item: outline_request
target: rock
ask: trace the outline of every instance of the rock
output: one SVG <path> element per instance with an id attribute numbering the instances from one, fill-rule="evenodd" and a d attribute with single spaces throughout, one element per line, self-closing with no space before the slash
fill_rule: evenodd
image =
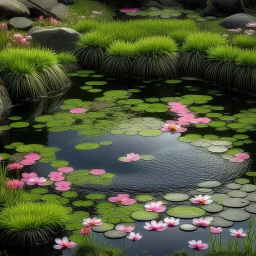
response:
<path id="1" fill-rule="evenodd" d="M 159 2 L 162 6 L 167 7 L 182 7 L 182 5 L 178 2 L 180 1 L 172 0 L 159 0 Z"/>
<path id="2" fill-rule="evenodd" d="M 0 17 L 10 18 L 15 17 L 29 17 L 30 15 L 29 9 L 23 4 L 20 2 L 16 0 L 1 0 L 0 3 Z"/>
<path id="3" fill-rule="evenodd" d="M 49 48 L 57 52 L 70 51 L 74 50 L 76 48 L 76 44 L 79 39 L 80 35 L 79 33 L 72 29 L 68 28 L 50 28 L 46 29 L 41 29 L 37 31 L 35 31 L 31 33 L 30 34 L 35 42 L 39 43 L 41 46 Z"/>
<path id="4" fill-rule="evenodd" d="M 49 11 L 53 14 L 54 14 L 54 16 L 58 19 L 63 19 L 67 17 L 69 12 L 69 8 L 65 5 L 60 3 L 58 4 Z"/>
<path id="5" fill-rule="evenodd" d="M 32 17 L 37 17 L 41 15 L 48 16 L 49 16 L 49 14 L 43 10 L 49 11 L 58 4 L 58 0 L 32 0 L 34 4 L 31 3 L 27 0 L 18 0 L 21 2 L 29 9 Z"/>
<path id="6" fill-rule="evenodd" d="M 219 11 L 226 12 L 228 14 L 234 14 L 240 12 L 242 12 L 241 0 L 212 0 L 212 5 L 216 7 L 216 9 L 221 10 Z"/>
<path id="7" fill-rule="evenodd" d="M 142 6 L 146 8 L 154 7 L 160 9 L 162 9 L 162 5 L 161 4 L 156 2 L 157 1 L 150 1 L 148 2 Z"/>
<path id="8" fill-rule="evenodd" d="M 32 27 L 27 33 L 27 35 L 31 35 L 32 33 L 40 30 L 47 29 L 47 27 L 35 26 L 36 27 Z"/>
<path id="9" fill-rule="evenodd" d="M 242 28 L 247 26 L 245 25 L 248 24 L 250 22 L 256 22 L 256 18 L 253 16 L 243 13 L 237 13 L 239 14 L 235 14 L 228 17 L 223 20 L 220 25 L 228 29 Z"/>
<path id="10" fill-rule="evenodd" d="M 75 0 L 58 0 L 58 2 L 66 5 L 71 5 L 75 3 Z"/>
<path id="11" fill-rule="evenodd" d="M 202 16 L 206 17 L 207 16 L 217 16 L 218 11 L 217 11 L 216 7 L 211 4 L 207 6 L 202 12 Z"/>
<path id="12" fill-rule="evenodd" d="M 31 29 L 33 26 L 33 25 L 32 21 L 27 18 L 23 17 L 15 17 L 13 18 L 8 21 L 8 25 L 10 28 L 19 29 L 27 31 Z"/>

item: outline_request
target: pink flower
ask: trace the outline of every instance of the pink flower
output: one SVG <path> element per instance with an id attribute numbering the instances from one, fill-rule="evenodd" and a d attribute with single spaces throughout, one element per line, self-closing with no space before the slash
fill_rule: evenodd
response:
<path id="1" fill-rule="evenodd" d="M 4 160 L 3 159 L 3 158 L 0 154 L 0 161 Z"/>
<path id="2" fill-rule="evenodd" d="M 208 244 L 204 243 L 200 240 L 196 241 L 194 240 L 192 240 L 188 242 L 190 244 L 188 245 L 191 249 L 192 248 L 196 250 L 204 250 L 208 248 Z"/>
<path id="3" fill-rule="evenodd" d="M 10 180 L 5 183 L 6 187 L 12 188 L 13 189 L 17 189 L 23 186 L 24 184 L 24 182 L 16 179 L 12 180 Z"/>
<path id="4" fill-rule="evenodd" d="M 256 31 L 252 30 L 245 30 L 244 33 L 248 35 L 252 35 L 255 34 Z"/>
<path id="5" fill-rule="evenodd" d="M 206 227 L 210 225 L 213 220 L 213 218 L 211 217 L 208 217 L 204 218 L 194 218 L 192 222 L 193 225 L 201 227 Z"/>
<path id="6" fill-rule="evenodd" d="M 169 122 L 171 123 L 167 122 L 169 123 L 165 123 L 161 129 L 162 131 L 167 132 L 173 132 L 171 133 L 179 132 L 183 132 L 187 131 L 187 129 L 182 127 L 174 122 Z"/>
<path id="7" fill-rule="evenodd" d="M 89 226 L 85 228 L 82 228 L 80 231 L 81 234 L 85 236 L 86 235 L 91 231 L 92 227 L 93 226 Z"/>
<path id="8" fill-rule="evenodd" d="M 13 164 L 8 164 L 7 167 L 8 170 L 18 170 L 23 169 L 24 166 L 22 164 L 18 163 L 11 163 Z"/>
<path id="9" fill-rule="evenodd" d="M 195 120 L 191 122 L 193 123 L 200 124 L 206 124 L 210 122 L 212 120 L 210 118 L 206 117 L 202 117 L 200 118 L 193 119 Z"/>
<path id="10" fill-rule="evenodd" d="M 30 159 L 25 159 L 21 161 L 20 160 L 20 164 L 25 165 L 32 165 L 36 162 L 34 160 Z"/>
<path id="11" fill-rule="evenodd" d="M 103 224 L 101 220 L 102 219 L 99 219 L 95 217 L 91 218 L 89 218 L 83 219 L 83 220 L 82 224 L 87 227 L 98 226 L 102 225 Z"/>
<path id="12" fill-rule="evenodd" d="M 247 236 L 247 234 L 245 233 L 243 233 L 243 229 L 241 228 L 237 230 L 235 229 L 230 229 L 230 233 L 231 231 L 230 235 L 234 237 L 241 238 L 243 238 Z"/>
<path id="13" fill-rule="evenodd" d="M 162 221 L 157 222 L 154 220 L 153 220 L 149 223 L 150 222 L 146 222 L 144 228 L 150 231 L 162 231 L 166 229 L 167 228 L 167 224 Z"/>
<path id="14" fill-rule="evenodd" d="M 71 167 L 62 167 L 58 168 L 58 171 L 64 173 L 68 173 L 73 171 L 73 168 Z"/>
<path id="15" fill-rule="evenodd" d="M 26 182 L 30 179 L 37 177 L 38 177 L 38 174 L 33 172 L 31 173 L 22 173 L 22 178 L 23 176 L 22 181 Z"/>
<path id="16" fill-rule="evenodd" d="M 147 211 L 160 212 L 164 212 L 166 210 L 166 206 L 164 206 L 162 201 L 157 201 L 159 202 L 152 202 L 145 204 L 145 210 Z"/>
<path id="17" fill-rule="evenodd" d="M 169 227 L 175 227 L 175 226 L 180 224 L 180 219 L 176 219 L 172 217 L 170 218 L 166 217 L 164 220 L 164 221 L 168 226 Z"/>
<path id="18" fill-rule="evenodd" d="M 136 233 L 132 232 L 126 237 L 129 239 L 135 242 L 136 241 L 140 240 L 142 237 L 140 234 L 141 233 Z"/>
<path id="19" fill-rule="evenodd" d="M 118 194 L 117 197 L 110 197 L 107 199 L 111 202 L 117 202 L 123 205 L 130 205 L 136 203 L 136 200 L 128 197 L 130 196 L 127 194 Z"/>
<path id="20" fill-rule="evenodd" d="M 74 109 L 70 109 L 69 112 L 75 114 L 79 114 L 87 112 L 87 109 L 83 108 L 72 108 Z"/>
<path id="21" fill-rule="evenodd" d="M 251 22 L 246 25 L 248 27 L 255 27 L 256 29 L 256 22 Z"/>
<path id="22" fill-rule="evenodd" d="M 124 8 L 120 9 L 120 12 L 126 13 L 133 12 L 138 12 L 141 10 L 138 8 Z"/>
<path id="23" fill-rule="evenodd" d="M 224 230 L 220 227 L 210 227 L 210 232 L 214 234 L 219 234 Z"/>
<path id="24" fill-rule="evenodd" d="M 8 25 L 5 23 L 1 23 L 0 26 L 0 31 L 7 31 L 8 29 Z"/>
<path id="25" fill-rule="evenodd" d="M 14 34 L 13 37 L 13 39 L 19 41 L 23 39 L 23 35 L 19 34 Z"/>
<path id="26" fill-rule="evenodd" d="M 244 162 L 244 159 L 233 157 L 235 158 L 233 158 L 228 161 L 235 163 L 239 163 Z"/>
<path id="27" fill-rule="evenodd" d="M 58 181 L 62 181 L 66 178 L 64 177 L 62 172 L 52 172 L 47 175 L 50 177 L 50 180 L 55 182 Z"/>
<path id="28" fill-rule="evenodd" d="M 50 17 L 49 20 L 51 25 L 56 25 L 60 23 L 60 22 L 55 19 L 56 18 Z"/>
<path id="29" fill-rule="evenodd" d="M 44 20 L 44 15 L 43 17 L 42 15 L 37 18 L 39 19 L 40 23 Z"/>
<path id="30" fill-rule="evenodd" d="M 56 182 L 55 185 L 56 185 L 55 189 L 59 191 L 66 191 L 70 189 L 71 183 L 72 182 L 63 181 L 59 181 L 61 182 Z"/>
<path id="31" fill-rule="evenodd" d="M 41 159 L 41 156 L 39 154 L 35 153 L 30 153 L 24 156 L 26 159 L 34 160 L 35 161 Z"/>
<path id="32" fill-rule="evenodd" d="M 191 202 L 195 204 L 207 205 L 212 203 L 213 201 L 212 199 L 211 201 L 211 196 L 207 195 L 203 196 L 204 195 L 199 195 L 195 196 L 196 197 L 190 199 Z"/>
<path id="33" fill-rule="evenodd" d="M 235 158 L 244 159 L 242 160 L 250 158 L 250 155 L 247 153 L 238 153 L 233 156 L 237 157 Z"/>
<path id="34" fill-rule="evenodd" d="M 137 161 L 141 159 L 141 156 L 139 154 L 131 153 L 129 155 L 128 153 L 126 157 L 123 157 L 123 161 L 126 162 Z"/>
<path id="35" fill-rule="evenodd" d="M 26 183 L 28 185 L 35 185 L 44 186 L 46 181 L 48 181 L 43 177 L 37 177 L 29 179 Z"/>
<path id="36" fill-rule="evenodd" d="M 63 237 L 62 239 L 55 239 L 55 241 L 57 245 L 54 245 L 53 248 L 56 249 L 62 249 L 73 248 L 77 246 L 77 244 L 75 242 L 69 241 L 67 237 Z"/>
<path id="37" fill-rule="evenodd" d="M 32 36 L 26 36 L 26 40 L 28 41 L 32 40 Z"/>
<path id="38" fill-rule="evenodd" d="M 96 176 L 104 174 L 106 171 L 103 169 L 93 169 L 89 172 L 93 175 L 97 175 Z"/>
<path id="39" fill-rule="evenodd" d="M 229 32 L 233 32 L 238 33 L 242 32 L 242 29 L 240 28 L 236 28 L 238 29 L 228 29 Z"/>
<path id="40" fill-rule="evenodd" d="M 127 226 L 120 224 L 116 226 L 115 229 L 120 231 L 123 232 L 129 233 L 133 231 L 135 228 L 133 227 Z"/>

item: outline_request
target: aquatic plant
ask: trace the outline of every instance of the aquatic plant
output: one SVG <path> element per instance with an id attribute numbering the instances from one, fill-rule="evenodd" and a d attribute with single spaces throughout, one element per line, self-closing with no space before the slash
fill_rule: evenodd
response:
<path id="1" fill-rule="evenodd" d="M 63 229 L 69 220 L 68 214 L 67 210 L 60 205 L 48 202 L 49 203 L 33 203 L 29 202 L 27 203 L 21 203 L 14 206 L 5 208 L 0 214 L 0 240 L 4 241 L 11 244 L 20 245 L 28 245 L 32 246 L 44 243 L 48 241 Z"/>
<path id="2" fill-rule="evenodd" d="M 256 38 L 251 36 L 245 35 L 238 35 L 233 38 L 232 43 L 233 44 L 238 47 L 246 49 L 256 49 Z"/>
<path id="3" fill-rule="evenodd" d="M 65 73 L 69 73 L 77 71 L 79 68 L 78 61 L 76 57 L 72 54 L 68 52 L 62 52 L 57 55 L 58 57 L 59 62 L 63 69 Z"/>
<path id="4" fill-rule="evenodd" d="M 175 78 L 177 75 L 177 46 L 175 42 L 171 39 L 167 37 L 149 37 L 140 40 L 135 43 L 135 57 L 132 64 L 131 72 L 133 76 L 137 78 L 150 79 L 162 79 Z"/>
<path id="5" fill-rule="evenodd" d="M 135 55 L 134 48 L 134 44 L 119 40 L 110 45 L 110 46 L 107 50 L 106 55 L 103 61 L 102 65 L 102 69 L 101 69 L 104 74 L 117 77 L 125 77 L 129 75 L 130 75 L 130 71 L 134 55 Z"/>
<path id="6" fill-rule="evenodd" d="M 164 212 L 166 210 L 166 206 L 162 204 L 164 203 L 161 201 L 157 201 L 159 202 L 150 202 L 146 204 L 145 205 L 145 209 L 146 211 L 155 212 Z"/>
<path id="7" fill-rule="evenodd" d="M 207 58 L 205 70 L 205 78 L 206 80 L 218 85 L 227 86 L 229 89 L 233 83 L 233 79 L 235 67 L 236 67 L 235 62 L 240 50 L 239 48 L 232 46 L 219 46 L 212 48 L 207 51 Z"/>
<path id="8" fill-rule="evenodd" d="M 202 240 L 194 241 L 196 240 L 192 240 L 188 242 L 189 244 L 188 246 L 193 249 L 198 250 L 204 250 L 208 249 L 208 244 L 202 242 Z"/>
<path id="9" fill-rule="evenodd" d="M 152 222 L 146 222 L 144 228 L 145 229 L 151 231 L 163 231 L 167 228 L 167 224 L 162 221 L 157 222 L 154 220 L 150 221 Z"/>
<path id="10" fill-rule="evenodd" d="M 204 74 L 205 68 L 205 63 L 206 59 L 205 57 L 206 53 L 210 48 L 218 46 L 227 44 L 227 40 L 220 35 L 214 33 L 204 32 L 195 33 L 188 36 L 182 48 L 182 53 L 179 60 L 180 66 L 180 72 L 185 76 L 190 76 L 202 78 Z"/>
<path id="11" fill-rule="evenodd" d="M 67 237 L 63 237 L 62 239 L 57 238 L 56 240 L 55 238 L 56 245 L 53 246 L 54 249 L 68 249 L 76 247 L 78 245 L 75 242 L 71 241 L 69 241 Z"/>
<path id="12" fill-rule="evenodd" d="M 136 242 L 134 241 L 139 241 L 142 237 L 143 236 L 139 234 L 141 233 L 137 233 L 131 232 L 127 237 L 128 239 L 133 241 Z"/>
<path id="13" fill-rule="evenodd" d="M 211 201 L 211 196 L 207 195 L 197 195 L 199 196 L 195 196 L 195 197 L 190 199 L 190 201 L 194 204 L 200 204 L 205 205 L 205 204 L 207 205 L 212 203 L 213 201 L 212 199 Z"/>
<path id="14" fill-rule="evenodd" d="M 163 219 L 165 220 L 164 221 L 167 225 L 167 226 L 171 228 L 176 226 L 180 224 L 180 219 L 176 218 L 178 219 L 176 219 L 172 217 L 171 218 L 167 217 Z"/>
<path id="15" fill-rule="evenodd" d="M 249 50 L 248 49 L 240 51 L 238 57 L 236 58 L 236 62 L 237 66 L 234 73 L 234 88 L 243 91 L 254 94 L 256 93 L 256 55 L 254 50 Z"/>
<path id="16" fill-rule="evenodd" d="M 119 203 L 123 205 L 131 205 L 136 203 L 136 200 L 131 198 L 130 198 L 129 194 L 119 194 L 115 197 L 110 197 L 109 196 L 108 201 L 112 202 L 116 203 L 115 202 Z"/>
<path id="17" fill-rule="evenodd" d="M 78 48 L 75 53 L 75 54 L 79 60 L 81 65 L 84 69 L 88 69 L 99 70 L 101 67 L 102 62 L 107 48 L 110 44 L 112 40 L 110 36 L 108 34 L 104 34 L 95 32 L 91 32 L 81 36 L 78 42 Z"/>

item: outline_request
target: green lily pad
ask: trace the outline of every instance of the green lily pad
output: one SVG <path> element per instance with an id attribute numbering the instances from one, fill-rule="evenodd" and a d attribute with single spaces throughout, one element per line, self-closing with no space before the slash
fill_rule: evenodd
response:
<path id="1" fill-rule="evenodd" d="M 243 198 L 228 198 L 230 199 L 225 199 L 221 204 L 224 206 L 232 208 L 242 208 L 249 205 L 250 203 L 251 202 Z"/>
<path id="2" fill-rule="evenodd" d="M 223 153 L 228 151 L 228 148 L 224 146 L 210 146 L 209 148 L 208 146 L 208 151 L 209 151 L 213 153 Z"/>
<path id="3" fill-rule="evenodd" d="M 248 206 L 244 209 L 248 212 L 254 214 L 256 214 L 256 204 L 252 204 Z"/>
<path id="4" fill-rule="evenodd" d="M 234 223 L 231 221 L 226 220 L 220 217 L 214 217 L 213 221 L 211 222 L 211 226 L 218 227 L 227 228 L 233 226 Z"/>
<path id="5" fill-rule="evenodd" d="M 67 161 L 61 160 L 56 160 L 52 162 L 51 161 L 51 166 L 55 168 L 58 168 L 68 166 L 69 163 Z"/>
<path id="6" fill-rule="evenodd" d="M 94 232 L 103 233 L 114 229 L 114 225 L 110 223 L 103 223 L 103 224 L 98 226 L 94 226 L 92 229 Z"/>
<path id="7" fill-rule="evenodd" d="M 229 189 L 236 190 L 236 189 L 240 189 L 242 186 L 242 185 L 235 183 L 229 183 L 229 185 L 228 183 L 226 187 Z"/>
<path id="8" fill-rule="evenodd" d="M 87 200 L 88 201 L 77 200 L 79 201 L 74 201 L 72 204 L 77 207 L 89 207 L 93 205 L 94 204 L 93 201 Z"/>
<path id="9" fill-rule="evenodd" d="M 155 212 L 150 212 L 143 210 L 138 211 L 132 212 L 131 217 L 136 220 L 139 221 L 147 221 L 156 219 L 160 216 Z"/>
<path id="10" fill-rule="evenodd" d="M 182 83 L 182 80 L 166 80 L 165 83 L 169 84 L 173 84 Z"/>
<path id="11" fill-rule="evenodd" d="M 246 184 L 250 183 L 250 180 L 249 180 L 245 178 L 239 178 L 235 180 L 235 183 L 243 185 Z"/>
<path id="12" fill-rule="evenodd" d="M 136 200 L 141 202 L 145 202 L 153 200 L 153 196 L 145 194 L 141 194 L 143 195 L 137 195 L 135 198 Z"/>
<path id="13" fill-rule="evenodd" d="M 244 221 L 250 218 L 250 214 L 247 212 L 243 210 L 237 209 L 232 209 L 224 211 L 219 214 L 220 216 L 221 217 L 226 220 L 235 222 L 239 222 Z"/>
<path id="14" fill-rule="evenodd" d="M 106 198 L 106 195 L 104 194 L 98 194 L 94 193 L 96 194 L 90 194 L 86 195 L 85 199 L 86 197 L 86 199 L 95 200 L 101 200 Z"/>
<path id="15" fill-rule="evenodd" d="M 155 159 L 156 158 L 152 155 L 141 155 L 141 159 L 145 161 L 151 161 Z"/>
<path id="16" fill-rule="evenodd" d="M 4 131 L 12 129 L 11 128 L 11 127 L 7 125 L 2 125 L 4 126 L 0 126 L 0 131 Z"/>
<path id="17" fill-rule="evenodd" d="M 33 188 L 35 189 L 31 189 L 30 192 L 33 194 L 47 194 L 48 193 L 48 189 L 44 188 Z"/>
<path id="18" fill-rule="evenodd" d="M 12 128 L 24 128 L 29 126 L 29 123 L 27 122 L 13 122 L 15 123 L 11 123 L 10 126 Z"/>
<path id="19" fill-rule="evenodd" d="M 76 149 L 81 150 L 93 150 L 98 148 L 101 146 L 97 143 L 88 142 L 86 143 L 82 143 L 75 146 Z"/>
<path id="20" fill-rule="evenodd" d="M 200 217 L 204 215 L 205 215 L 206 212 L 202 209 L 196 207 L 186 206 L 178 206 L 173 208 L 172 208 L 167 211 L 167 215 L 174 217 L 187 219 Z"/>
<path id="21" fill-rule="evenodd" d="M 62 196 L 65 197 L 70 198 L 74 198 L 78 196 L 78 193 L 74 191 L 66 191 L 62 193 Z"/>
<path id="22" fill-rule="evenodd" d="M 164 199 L 168 201 L 178 202 L 185 201 L 189 199 L 189 195 L 185 194 L 177 193 L 169 193 L 165 195 L 164 194 Z"/>
<path id="23" fill-rule="evenodd" d="M 202 209 L 209 213 L 217 213 L 222 211 L 224 207 L 221 205 L 214 203 L 213 203 L 209 205 L 205 205 L 201 206 Z"/>
<path id="24" fill-rule="evenodd" d="M 218 181 L 207 181 L 199 183 L 198 182 L 197 186 L 203 188 L 215 188 L 221 186 L 221 183 Z"/>
<path id="25" fill-rule="evenodd" d="M 99 144 L 102 146 L 106 146 L 114 144 L 111 142 L 113 141 L 101 141 Z"/>

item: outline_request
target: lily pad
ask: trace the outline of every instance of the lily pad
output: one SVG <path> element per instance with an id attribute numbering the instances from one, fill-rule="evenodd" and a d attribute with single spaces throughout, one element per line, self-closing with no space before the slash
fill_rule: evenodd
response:
<path id="1" fill-rule="evenodd" d="M 29 126 L 29 123 L 27 122 L 13 122 L 15 123 L 11 123 L 10 126 L 12 128 L 24 128 Z"/>
<path id="2" fill-rule="evenodd" d="M 62 195 L 64 197 L 70 198 L 74 198 L 78 196 L 78 193 L 74 191 L 65 191 L 67 192 L 63 192 Z"/>
<path id="3" fill-rule="evenodd" d="M 237 209 L 232 209 L 224 211 L 219 214 L 220 216 L 221 217 L 227 220 L 235 222 L 239 222 L 244 221 L 250 218 L 250 214 L 247 212 L 243 210 Z"/>
<path id="4" fill-rule="evenodd" d="M 189 195 L 185 194 L 177 193 L 169 193 L 165 195 L 164 194 L 164 199 L 169 201 L 178 202 L 185 201 L 189 199 Z"/>
<path id="5" fill-rule="evenodd" d="M 155 212 L 150 212 L 143 210 L 138 211 L 132 212 L 131 217 L 136 220 L 139 221 L 147 221 L 156 219 L 160 216 Z"/>
<path id="6" fill-rule="evenodd" d="M 231 221 L 226 220 L 221 217 L 214 217 L 213 221 L 211 222 L 211 226 L 218 227 L 226 228 L 230 227 L 234 225 L 235 224 Z"/>
<path id="7" fill-rule="evenodd" d="M 85 199 L 86 197 L 86 199 L 95 200 L 101 200 L 106 198 L 106 195 L 104 194 L 98 194 L 94 193 L 96 194 L 90 194 L 86 195 Z"/>
<path id="8" fill-rule="evenodd" d="M 211 203 L 213 204 L 201 206 L 202 209 L 209 213 L 217 213 L 222 211 L 223 210 L 223 206 L 215 203 Z"/>
<path id="9" fill-rule="evenodd" d="M 198 228 L 197 227 L 191 224 L 183 224 L 178 227 L 183 231 L 192 232 L 190 231 L 194 231 Z"/>
<path id="10" fill-rule="evenodd" d="M 231 197 L 238 198 L 245 198 L 248 194 L 242 191 L 238 190 L 233 190 L 231 192 L 230 190 L 227 194 Z"/>
<path id="11" fill-rule="evenodd" d="M 256 214 L 256 204 L 251 204 L 245 208 L 246 211 L 253 214 Z"/>
<path id="12" fill-rule="evenodd" d="M 219 204 L 223 204 L 221 203 L 225 200 L 228 200 L 230 197 L 226 194 L 213 194 L 211 197 L 211 199 L 215 202 Z"/>
<path id="13" fill-rule="evenodd" d="M 102 225 L 96 226 L 95 226 L 91 229 L 95 232 L 103 233 L 114 229 L 114 225 L 110 223 L 103 223 Z"/>
<path id="14" fill-rule="evenodd" d="M 246 184 L 250 183 L 250 180 L 249 180 L 245 178 L 239 178 L 235 180 L 235 183 L 243 185 Z"/>
<path id="15" fill-rule="evenodd" d="M 209 151 L 213 153 L 223 153 L 228 151 L 228 148 L 224 146 L 211 146 L 208 148 L 208 152 Z"/>
<path id="16" fill-rule="evenodd" d="M 230 199 L 225 199 L 221 204 L 224 206 L 232 208 L 242 208 L 250 204 L 250 201 L 247 200 L 243 198 L 228 198 Z"/>
<path id="17" fill-rule="evenodd" d="M 102 146 L 108 146 L 113 144 L 112 141 L 101 141 L 99 144 Z"/>
<path id="18" fill-rule="evenodd" d="M 119 239 L 124 238 L 127 234 L 124 232 L 123 232 L 116 230 L 111 230 L 106 232 L 105 231 L 104 236 L 111 239 Z"/>
<path id="19" fill-rule="evenodd" d="M 145 202 L 153 200 L 153 196 L 145 194 L 143 195 L 144 194 L 140 195 L 137 195 L 135 198 L 136 200 L 141 202 Z"/>
<path id="20" fill-rule="evenodd" d="M 98 148 L 101 146 L 97 143 L 88 142 L 86 143 L 82 143 L 75 146 L 76 149 L 81 150 L 93 150 Z"/>
<path id="21" fill-rule="evenodd" d="M 56 160 L 52 162 L 51 165 L 52 167 L 57 168 L 68 166 L 69 163 L 67 161 L 61 160 Z"/>
<path id="22" fill-rule="evenodd" d="M 246 192 L 252 192 L 256 191 L 256 185 L 250 184 L 247 184 L 243 185 L 240 189 L 241 191 Z"/>
<path id="23" fill-rule="evenodd" d="M 256 202 L 256 193 L 251 193 L 244 199 L 251 201 L 252 202 Z"/>
<path id="24" fill-rule="evenodd" d="M 236 190 L 236 189 L 240 189 L 242 186 L 242 185 L 235 183 L 229 183 L 229 185 L 228 183 L 226 187 L 229 189 Z"/>
<path id="25" fill-rule="evenodd" d="M 174 217 L 187 219 L 200 217 L 204 215 L 205 215 L 206 212 L 202 209 L 196 207 L 186 206 L 178 206 L 173 208 L 172 208 L 167 211 L 167 215 Z"/>
<path id="26" fill-rule="evenodd" d="M 221 183 L 218 181 L 207 181 L 199 183 L 198 182 L 197 186 L 203 188 L 215 188 L 221 186 Z"/>
<path id="27" fill-rule="evenodd" d="M 141 155 L 141 159 L 145 161 L 151 161 L 155 159 L 155 156 L 151 155 Z"/>
<path id="28" fill-rule="evenodd" d="M 140 132 L 139 133 L 140 136 L 149 137 L 153 137 L 162 135 L 164 133 L 160 130 L 144 130 Z"/>

